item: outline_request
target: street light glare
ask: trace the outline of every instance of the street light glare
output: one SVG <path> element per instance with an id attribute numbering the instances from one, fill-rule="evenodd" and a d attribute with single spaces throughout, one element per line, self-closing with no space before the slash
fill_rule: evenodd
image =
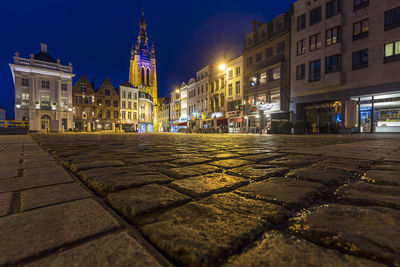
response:
<path id="1" fill-rule="evenodd" d="M 176 93 L 180 93 L 180 90 L 178 89 L 175 90 Z"/>
<path id="2" fill-rule="evenodd" d="M 219 70 L 223 71 L 224 70 L 226 69 L 226 65 L 224 64 L 220 64 L 219 66 Z"/>

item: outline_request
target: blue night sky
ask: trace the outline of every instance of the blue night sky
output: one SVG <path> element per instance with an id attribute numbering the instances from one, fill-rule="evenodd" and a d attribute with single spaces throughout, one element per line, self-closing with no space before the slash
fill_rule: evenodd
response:
<path id="1" fill-rule="evenodd" d="M 95 79 L 96 89 L 107 75 L 115 87 L 128 79 L 130 50 L 138 35 L 141 5 L 144 4 L 145 15 L 150 46 L 153 41 L 156 49 L 157 64 L 158 92 L 159 96 L 166 96 L 169 91 L 190 79 L 202 67 L 222 57 L 226 53 L 227 57 L 239 55 L 242 49 L 244 36 L 251 31 L 251 23 L 253 19 L 264 23 L 273 19 L 276 15 L 289 9 L 294 0 L 269 0 L 241 1 L 224 0 L 184 1 L 167 1 L 163 0 L 145 1 L 99 0 L 95 1 L 73 0 L 2 0 L 0 12 L 1 37 L 0 48 L 0 106 L 6 108 L 8 118 L 13 118 L 14 92 L 11 72 L 8 65 L 12 62 L 15 51 L 19 52 L 21 57 L 29 57 L 29 53 L 39 53 L 41 41 L 48 44 L 48 51 L 55 59 L 60 58 L 63 65 L 72 62 L 76 76 L 74 82 L 83 72 L 90 80 Z"/>

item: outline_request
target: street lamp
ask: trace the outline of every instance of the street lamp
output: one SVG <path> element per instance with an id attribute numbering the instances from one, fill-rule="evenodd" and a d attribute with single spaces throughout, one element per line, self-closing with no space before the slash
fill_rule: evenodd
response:
<path id="1" fill-rule="evenodd" d="M 177 89 L 174 91 L 178 94 L 181 92 L 179 91 L 181 90 Z"/>
<path id="2" fill-rule="evenodd" d="M 218 68 L 220 69 L 218 70 L 224 71 L 226 69 L 226 65 L 222 63 L 223 64 L 220 64 Z"/>

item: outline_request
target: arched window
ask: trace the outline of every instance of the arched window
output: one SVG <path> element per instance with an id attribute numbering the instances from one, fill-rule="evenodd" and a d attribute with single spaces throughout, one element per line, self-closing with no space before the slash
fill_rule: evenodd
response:
<path id="1" fill-rule="evenodd" d="M 145 82 L 145 75 L 144 68 L 141 68 L 141 83 L 144 84 Z"/>
<path id="2" fill-rule="evenodd" d="M 147 68 L 146 73 L 146 81 L 148 86 L 150 86 L 150 73 L 149 68 Z"/>

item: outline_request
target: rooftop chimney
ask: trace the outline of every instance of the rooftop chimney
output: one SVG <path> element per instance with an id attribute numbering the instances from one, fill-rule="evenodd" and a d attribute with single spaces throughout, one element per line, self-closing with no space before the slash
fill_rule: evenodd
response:
<path id="1" fill-rule="evenodd" d="M 41 52 L 47 53 L 47 44 L 43 43 L 41 43 Z"/>

